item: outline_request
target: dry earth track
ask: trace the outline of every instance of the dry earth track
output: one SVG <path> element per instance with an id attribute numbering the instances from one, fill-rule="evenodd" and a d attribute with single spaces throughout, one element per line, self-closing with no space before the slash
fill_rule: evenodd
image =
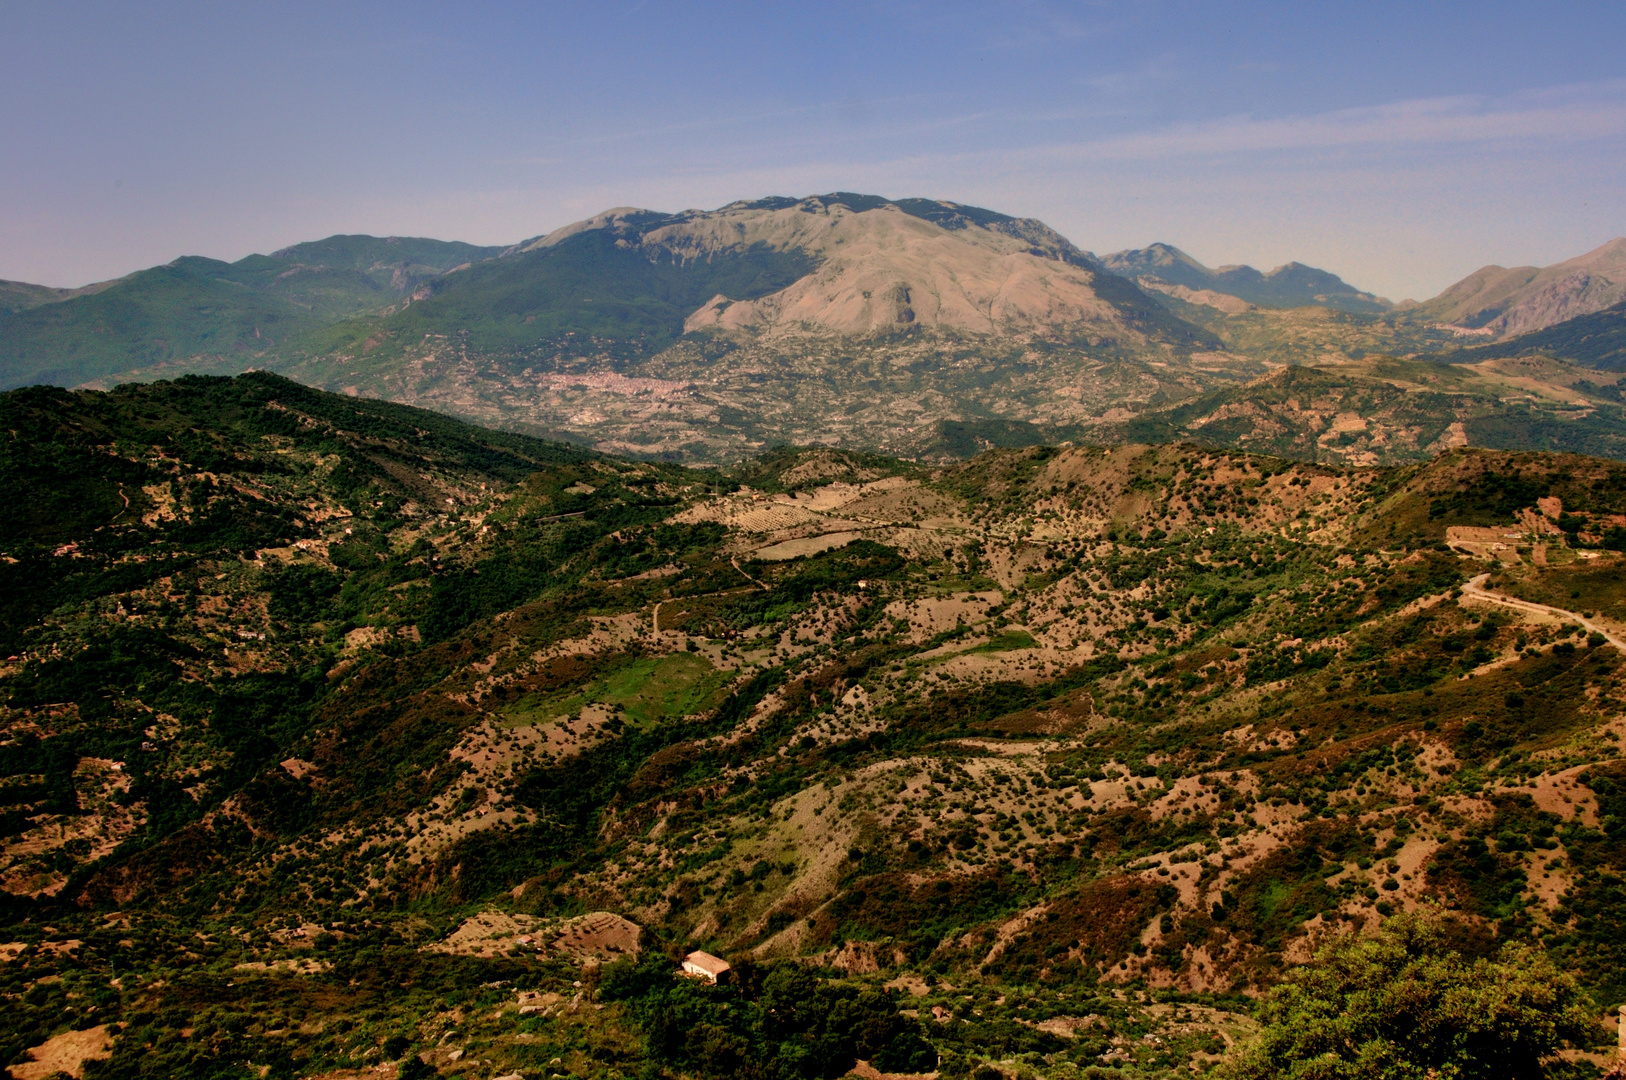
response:
<path id="1" fill-rule="evenodd" d="M 1599 634 L 1618 650 L 1626 654 L 1626 643 L 1599 624 L 1576 612 L 1539 603 L 1512 598 L 1484 588 L 1484 583 L 1490 577 L 1488 572 L 1473 578 L 1463 586 L 1463 594 L 1482 600 L 1530 613 L 1547 615 L 1576 622 L 1590 632 Z"/>

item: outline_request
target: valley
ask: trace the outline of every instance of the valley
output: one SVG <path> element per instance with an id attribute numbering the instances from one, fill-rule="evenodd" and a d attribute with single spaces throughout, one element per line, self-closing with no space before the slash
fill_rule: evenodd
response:
<path id="1" fill-rule="evenodd" d="M 806 336 L 792 342 L 713 347 L 703 342 L 681 342 L 645 361 L 608 365 L 595 361 L 465 355 L 448 342 L 433 341 L 404 352 L 399 372 L 384 381 L 343 356 L 293 367 L 286 372 L 310 384 L 351 392 L 372 392 L 483 422 L 579 442 L 604 452 L 701 464 L 725 464 L 781 444 L 838 446 L 936 460 L 959 459 L 989 446 L 1032 445 L 1077 437 L 1110 418 L 1125 417 L 1160 403 L 1185 400 L 1209 388 L 1238 384 L 1269 369 L 1246 358 L 1204 353 L 1149 362 L 1121 349 L 1084 349 L 1040 338 L 1006 342 L 915 332 L 857 342 L 834 335 Z"/>
<path id="2" fill-rule="evenodd" d="M 1626 185 L 1626 5 L 1162 4 L 184 4 L 7 6 L 0 218 L 0 1080 L 1626 1080 Z"/>

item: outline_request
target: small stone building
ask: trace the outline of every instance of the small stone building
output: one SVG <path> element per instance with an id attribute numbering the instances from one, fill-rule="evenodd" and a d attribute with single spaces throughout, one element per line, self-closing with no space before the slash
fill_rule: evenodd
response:
<path id="1" fill-rule="evenodd" d="M 693 977 L 704 978 L 713 983 L 717 982 L 721 975 L 730 970 L 730 965 L 722 959 L 703 951 L 693 951 L 682 959 L 681 968 L 684 974 Z"/>

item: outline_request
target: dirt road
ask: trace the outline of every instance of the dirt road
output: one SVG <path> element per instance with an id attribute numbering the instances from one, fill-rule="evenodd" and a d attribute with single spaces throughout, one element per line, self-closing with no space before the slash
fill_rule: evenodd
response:
<path id="1" fill-rule="evenodd" d="M 1589 632 L 1600 634 L 1614 647 L 1626 654 L 1626 642 L 1595 622 L 1576 612 L 1547 605 L 1506 596 L 1486 589 L 1484 584 L 1490 575 L 1486 573 L 1476 576 L 1463 586 L 1464 595 L 1517 610 L 1538 614 L 1542 614 L 1577 623 Z"/>

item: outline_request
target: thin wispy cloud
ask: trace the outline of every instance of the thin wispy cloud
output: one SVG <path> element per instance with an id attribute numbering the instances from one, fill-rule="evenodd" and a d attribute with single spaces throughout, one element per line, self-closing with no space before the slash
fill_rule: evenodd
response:
<path id="1" fill-rule="evenodd" d="M 613 205 L 717 206 L 736 198 L 845 189 L 944 197 L 1044 219 L 1089 248 L 1174 240 L 1224 261 L 1318 260 L 1396 294 L 1437 288 L 1484 261 L 1556 261 L 1626 230 L 1626 62 L 1616 44 L 1626 27 L 1626 7 L 1556 5 L 1472 21 L 1431 5 L 1220 5 L 1194 0 L 854 0 L 813 9 L 741 4 L 713 19 L 689 6 L 622 0 L 612 4 L 363 4 L 306 6 L 300 19 L 226 7 L 207 20 L 171 3 L 86 20 L 58 4 L 19 8 L 15 33 L 0 36 L 0 90 L 25 105 L 0 118 L 0 277 L 74 286 L 193 253 L 233 258 L 329 232 L 373 231 L 508 243 Z"/>
<path id="2" fill-rule="evenodd" d="M 1081 4 L 1060 4 L 1045 0 L 1009 0 L 994 6 L 1002 15 L 1004 31 L 988 41 L 990 47 L 1007 50 L 1025 50 L 1037 47 L 1053 47 L 1059 42 L 1080 42 L 1107 38 L 1126 24 L 1125 13 L 1115 5 L 1096 0 Z"/>
<path id="3" fill-rule="evenodd" d="M 1307 115 L 1266 118 L 1233 116 L 1197 124 L 1180 124 L 1158 130 L 1042 148 L 1049 152 L 1120 161 L 1365 146 L 1458 144 L 1516 139 L 1570 140 L 1599 138 L 1626 134 L 1626 79 L 1586 85 L 1546 89 L 1497 100 L 1467 95 L 1423 99 Z"/>
<path id="4" fill-rule="evenodd" d="M 1120 96 L 1139 93 L 1155 84 L 1168 82 L 1177 72 L 1177 61 L 1174 53 L 1164 53 L 1133 67 L 1086 75 L 1079 81 L 1085 86 L 1100 93 L 1112 96 Z"/>

